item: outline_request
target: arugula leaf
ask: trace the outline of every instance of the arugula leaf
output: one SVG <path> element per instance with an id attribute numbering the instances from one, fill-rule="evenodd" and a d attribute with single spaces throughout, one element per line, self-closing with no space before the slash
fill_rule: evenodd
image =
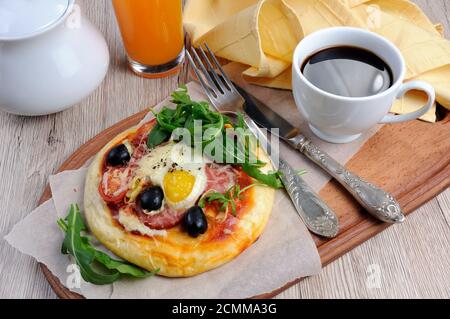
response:
<path id="1" fill-rule="evenodd" d="M 244 128 L 245 128 L 246 125 L 245 122 L 243 114 L 239 113 L 237 115 L 237 121 L 235 127 Z"/>
<path id="2" fill-rule="evenodd" d="M 78 205 L 72 204 L 70 207 L 69 213 L 65 219 L 59 219 L 57 222 L 58 226 L 65 232 L 65 237 L 62 244 L 61 251 L 62 254 L 69 254 L 73 256 L 76 263 L 79 267 L 81 275 L 85 281 L 100 285 L 109 284 L 119 279 L 123 275 L 127 275 L 139 278 L 142 278 L 154 275 L 157 272 L 150 272 L 128 263 L 110 258 L 107 254 L 97 250 L 91 245 L 89 237 L 83 236 L 80 234 L 88 230 L 82 219 Z M 94 266 L 95 262 L 103 266 L 101 270 Z"/>
<path id="3" fill-rule="evenodd" d="M 65 220 L 59 220 L 58 224 L 64 224 L 66 231 L 66 235 L 63 242 L 61 250 L 62 254 L 71 254 L 74 258 L 80 270 L 80 273 L 86 281 L 96 284 L 108 284 L 117 280 L 121 274 L 117 273 L 101 273 L 93 269 L 91 265 L 94 260 L 94 255 L 91 250 L 83 249 L 86 244 L 79 234 L 83 231 L 86 231 L 86 227 L 79 216 L 79 209 L 77 205 L 71 205 L 69 213 Z"/>
<path id="4" fill-rule="evenodd" d="M 119 260 L 113 259 L 105 253 L 101 251 L 95 250 L 95 260 L 103 265 L 110 270 L 117 270 L 120 274 L 125 275 L 123 274 L 129 275 L 133 277 L 140 278 L 144 278 L 157 274 L 158 270 L 152 271 L 154 272 L 149 272 L 143 269 Z"/>
<path id="5" fill-rule="evenodd" d="M 298 169 L 297 171 L 296 169 L 296 173 L 298 176 L 302 176 L 306 174 L 307 174 L 307 173 L 306 169 Z"/>
<path id="6" fill-rule="evenodd" d="M 162 143 L 170 138 L 170 134 L 169 132 L 162 129 L 159 124 L 156 124 L 155 126 L 149 134 L 148 136 L 147 143 L 148 148 L 152 149 L 153 148 Z"/>
<path id="7" fill-rule="evenodd" d="M 261 171 L 257 166 L 245 163 L 242 166 L 243 171 L 248 175 L 265 184 L 273 188 L 278 189 L 283 188 L 283 184 L 280 178 L 279 172 L 269 173 L 266 174 L 261 172 Z"/>
<path id="8" fill-rule="evenodd" d="M 192 101 L 188 93 L 186 86 L 181 86 L 178 90 L 172 93 L 172 98 L 171 102 L 177 106 L 174 110 L 165 106 L 156 116 L 157 124 L 149 134 L 147 143 L 149 148 L 155 147 L 170 137 L 174 131 L 180 128 L 186 128 L 191 134 L 192 141 L 188 141 L 193 145 L 195 135 L 196 121 L 202 121 L 202 147 L 205 148 L 211 143 L 217 143 L 218 148 L 222 154 L 214 154 L 216 149 L 213 150 L 211 155 L 215 160 L 219 158 L 228 164 L 237 165 L 242 165 L 244 171 L 252 177 L 269 186 L 276 188 L 282 188 L 282 183 L 278 174 L 265 174 L 259 169 L 266 164 L 258 160 L 256 163 L 250 163 L 250 158 L 256 158 L 250 150 L 249 142 L 238 143 L 228 136 L 225 129 L 225 125 L 230 125 L 235 129 L 245 129 L 246 127 L 242 114 L 238 114 L 236 123 L 233 126 L 230 118 L 219 112 L 211 111 L 208 103 L 203 101 L 199 102 Z M 208 131 L 208 136 L 204 133 Z"/>

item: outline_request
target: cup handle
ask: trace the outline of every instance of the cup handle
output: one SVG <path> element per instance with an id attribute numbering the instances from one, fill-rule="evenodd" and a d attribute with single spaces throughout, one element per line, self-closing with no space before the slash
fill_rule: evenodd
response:
<path id="1" fill-rule="evenodd" d="M 399 115 L 389 114 L 382 119 L 380 123 L 382 124 L 403 122 L 413 120 L 419 118 L 423 115 L 429 111 L 434 104 L 435 100 L 435 91 L 433 87 L 429 84 L 421 81 L 410 81 L 402 85 L 397 95 L 397 99 L 399 99 L 405 95 L 408 91 L 413 90 L 417 90 L 424 91 L 428 96 L 428 100 L 427 104 L 418 110 L 413 112 L 408 113 Z"/>

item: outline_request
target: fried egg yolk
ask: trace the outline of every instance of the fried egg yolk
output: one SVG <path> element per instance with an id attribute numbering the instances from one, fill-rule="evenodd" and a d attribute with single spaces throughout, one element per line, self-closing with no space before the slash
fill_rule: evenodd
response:
<path id="1" fill-rule="evenodd" d="M 155 148 L 136 163 L 137 168 L 134 173 L 134 178 L 139 178 L 143 180 L 149 180 L 152 185 L 159 186 L 163 189 L 164 195 L 164 202 L 169 206 L 175 209 L 188 209 L 194 205 L 206 188 L 207 182 L 207 177 L 205 173 L 205 169 L 208 159 L 201 156 L 197 157 L 191 154 L 192 149 L 183 143 L 169 143 Z"/>
<path id="2" fill-rule="evenodd" d="M 186 171 L 182 170 L 174 170 L 165 174 L 163 182 L 163 187 L 165 191 L 165 195 L 170 202 L 174 203 L 178 203 L 186 199 L 191 193 L 194 187 L 196 179 L 193 175 Z"/>

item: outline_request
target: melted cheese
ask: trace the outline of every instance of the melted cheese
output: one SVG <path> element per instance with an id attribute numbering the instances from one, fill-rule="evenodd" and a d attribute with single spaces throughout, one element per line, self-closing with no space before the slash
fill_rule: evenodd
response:
<path id="1" fill-rule="evenodd" d="M 128 189 L 129 187 L 129 180 L 128 176 L 129 174 L 130 168 L 127 168 L 123 171 L 113 170 L 113 178 L 117 178 L 118 176 L 120 183 L 120 187 L 111 195 L 116 196 L 117 196 Z M 109 188 L 109 178 L 111 173 L 107 172 L 103 174 L 102 181 L 102 186 L 104 190 L 108 190 Z"/>
<path id="2" fill-rule="evenodd" d="M 143 235 L 152 236 L 160 236 L 164 237 L 167 236 L 167 232 L 164 230 L 155 230 L 148 227 L 141 222 L 138 217 L 134 215 L 126 213 L 124 210 L 120 210 L 118 216 L 118 220 L 121 225 L 129 232 L 133 232 L 134 231 L 138 232 Z"/>
<path id="3" fill-rule="evenodd" d="M 128 177 L 130 168 L 128 168 L 121 172 L 119 173 L 120 183 L 121 186 L 120 187 L 115 193 L 114 191 L 114 196 L 117 196 L 122 193 L 128 189 L 129 178 Z"/>

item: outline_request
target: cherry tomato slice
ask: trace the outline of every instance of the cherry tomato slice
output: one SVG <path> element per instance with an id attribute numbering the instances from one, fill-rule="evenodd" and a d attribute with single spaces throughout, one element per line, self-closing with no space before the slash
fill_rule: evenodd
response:
<path id="1" fill-rule="evenodd" d="M 128 190 L 126 189 L 120 193 L 116 194 L 121 188 L 124 182 L 128 183 L 130 176 L 130 172 L 129 168 L 125 167 L 120 167 L 116 168 L 112 167 L 107 167 L 106 156 L 103 163 L 104 171 L 101 182 L 100 182 L 98 187 L 100 195 L 106 202 L 113 203 L 117 203 L 121 202 L 124 198 Z M 140 159 L 145 153 L 145 148 L 140 145 L 148 133 L 155 124 L 157 120 L 153 120 L 141 126 L 132 136 L 131 139 L 132 144 L 136 147 L 135 151 L 132 155 L 135 160 Z M 120 178 L 119 174 L 123 173 L 126 170 L 128 170 L 128 175 L 125 181 Z M 104 179 L 107 178 L 107 189 L 104 189 Z"/>
<path id="2" fill-rule="evenodd" d="M 128 190 L 126 189 L 119 193 L 116 193 L 123 187 L 122 182 L 124 182 L 120 177 L 121 174 L 129 174 L 129 173 L 129 170 L 122 168 L 113 168 L 106 171 L 103 176 L 101 181 L 99 184 L 99 192 L 101 196 L 106 202 L 117 203 L 123 200 Z M 104 189 L 104 179 L 107 178 L 107 189 Z M 127 183 L 129 180 L 129 175 L 125 181 Z"/>

